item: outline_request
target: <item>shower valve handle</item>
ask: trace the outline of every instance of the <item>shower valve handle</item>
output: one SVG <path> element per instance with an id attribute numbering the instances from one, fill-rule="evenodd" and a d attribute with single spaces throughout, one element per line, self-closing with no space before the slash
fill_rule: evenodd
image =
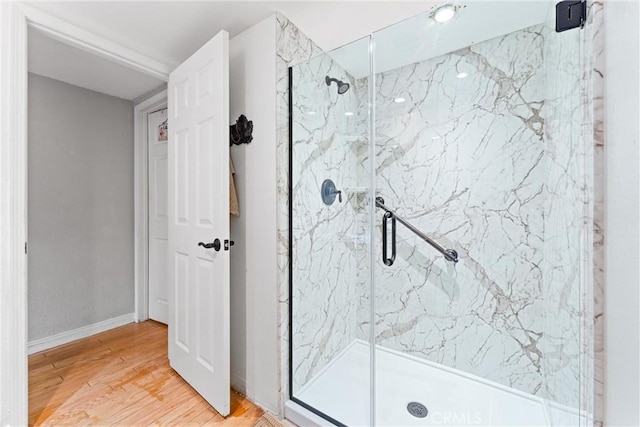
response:
<path id="1" fill-rule="evenodd" d="M 321 186 L 321 195 L 323 202 L 327 205 L 332 205 L 335 201 L 337 195 L 339 203 L 342 203 L 342 191 L 337 189 L 334 182 L 330 179 L 325 179 Z"/>

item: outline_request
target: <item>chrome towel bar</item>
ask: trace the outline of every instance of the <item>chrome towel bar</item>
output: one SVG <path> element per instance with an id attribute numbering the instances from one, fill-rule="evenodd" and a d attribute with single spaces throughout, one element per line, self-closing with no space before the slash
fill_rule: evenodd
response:
<path id="1" fill-rule="evenodd" d="M 392 210 L 386 206 L 383 197 L 376 197 L 376 206 L 382 209 L 386 212 L 384 222 L 385 226 L 387 220 L 392 217 L 403 225 L 442 254 L 446 260 L 455 263 L 457 263 L 459 259 L 458 254 L 455 250 L 445 248 L 423 233 L 403 218 L 399 216 Z M 383 251 L 384 252 L 383 257 L 384 257 L 383 261 L 387 265 L 392 265 L 388 263 L 389 259 L 386 256 L 386 246 Z M 393 240 L 392 244 L 395 250 L 395 232 L 394 232 L 392 236 Z M 383 242 L 386 243 L 386 236 L 384 236 Z M 386 225 L 383 229 L 383 234 L 386 230 Z M 395 224 L 393 226 L 394 231 L 395 231 Z M 394 259 L 395 257 L 395 251 L 394 252 Z"/>

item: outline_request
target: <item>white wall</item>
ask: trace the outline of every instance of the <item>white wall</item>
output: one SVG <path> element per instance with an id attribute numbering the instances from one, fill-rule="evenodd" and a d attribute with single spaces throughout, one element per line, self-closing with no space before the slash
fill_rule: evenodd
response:
<path id="1" fill-rule="evenodd" d="M 271 17 L 230 40 L 230 118 L 233 123 L 243 113 L 254 123 L 253 143 L 230 147 L 230 152 L 236 171 L 235 179 L 239 201 L 240 217 L 231 217 L 231 237 L 235 242 L 231 255 L 231 363 L 232 385 L 245 393 L 250 399 L 273 412 L 277 412 L 279 385 L 278 381 L 277 312 L 278 299 L 276 245 L 276 26 L 275 17 Z"/>
<path id="2" fill-rule="evenodd" d="M 134 302 L 133 206 L 133 106 L 131 102 L 34 74 L 29 74 L 28 123 L 28 229 L 29 246 L 28 267 L 28 329 L 30 342 L 132 313 Z"/>
<path id="3" fill-rule="evenodd" d="M 638 27 L 640 7 L 636 1 L 605 2 L 604 13 L 605 62 L 604 74 L 605 133 L 605 273 L 605 400 L 604 419 L 607 426 L 640 426 L 640 326 L 639 317 L 640 295 L 639 290 L 640 267 L 639 148 L 640 87 L 639 82 L 640 35 Z"/>

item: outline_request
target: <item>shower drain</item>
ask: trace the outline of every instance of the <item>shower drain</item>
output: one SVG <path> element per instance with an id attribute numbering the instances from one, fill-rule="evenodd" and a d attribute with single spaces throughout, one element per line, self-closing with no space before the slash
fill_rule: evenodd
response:
<path id="1" fill-rule="evenodd" d="M 410 414 L 415 417 L 420 418 L 425 418 L 428 414 L 428 409 L 422 404 L 418 402 L 411 402 L 407 405 L 407 409 Z"/>

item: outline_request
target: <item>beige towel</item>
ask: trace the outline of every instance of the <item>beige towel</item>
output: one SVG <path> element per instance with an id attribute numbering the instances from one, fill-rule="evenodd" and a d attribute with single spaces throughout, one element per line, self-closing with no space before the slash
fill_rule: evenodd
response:
<path id="1" fill-rule="evenodd" d="M 229 190 L 230 200 L 230 206 L 229 210 L 231 215 L 239 216 L 239 207 L 234 178 L 235 173 L 235 169 L 232 161 L 230 156 L 229 160 L 230 170 L 229 182 L 230 186 Z"/>

